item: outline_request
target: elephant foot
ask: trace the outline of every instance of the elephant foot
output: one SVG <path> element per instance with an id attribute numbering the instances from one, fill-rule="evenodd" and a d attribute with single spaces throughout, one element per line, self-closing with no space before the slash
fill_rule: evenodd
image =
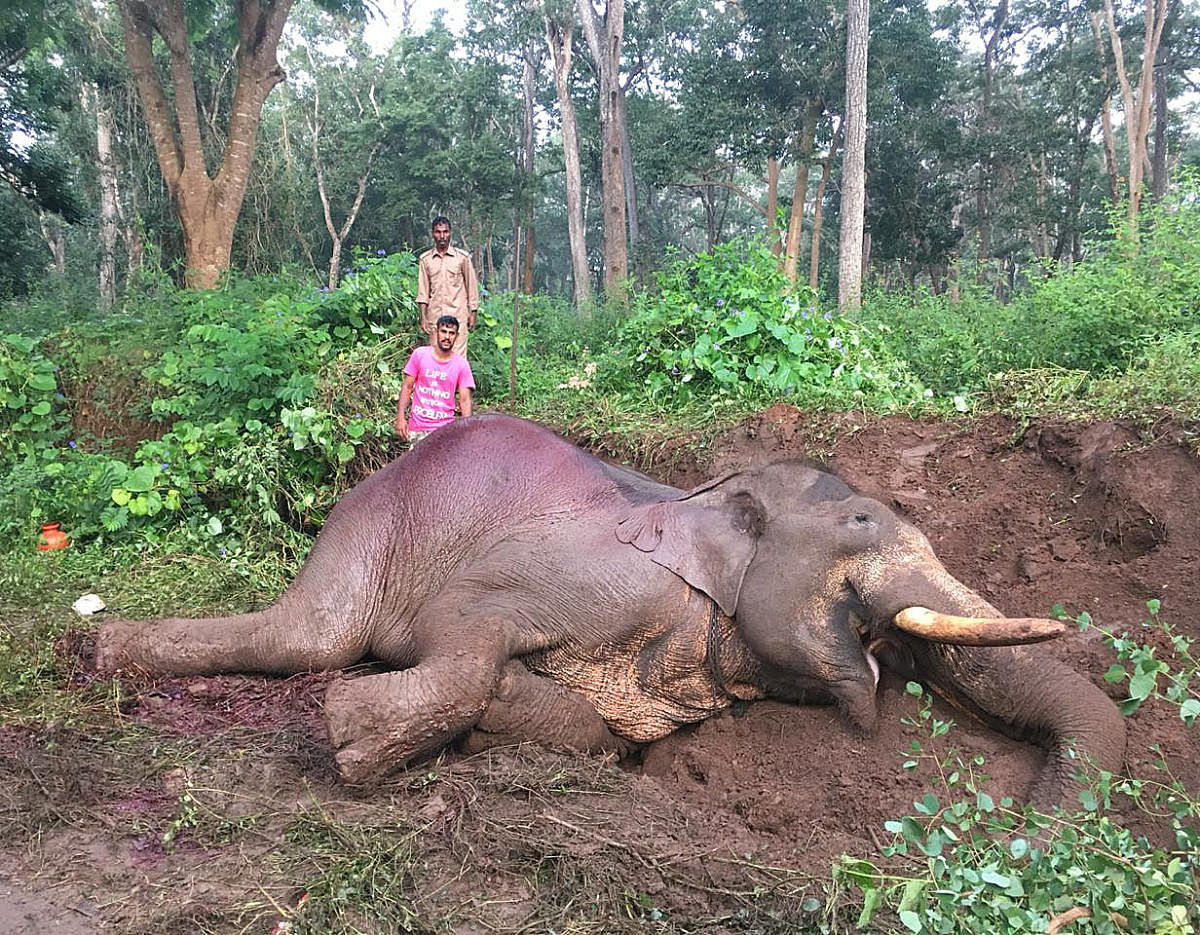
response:
<path id="1" fill-rule="evenodd" d="M 127 645 L 138 633 L 138 625 L 131 621 L 120 619 L 112 619 L 104 623 L 97 632 L 95 640 L 94 664 L 97 675 L 104 677 L 114 677 L 119 671 L 131 669 L 132 663 L 126 651 Z"/>
<path id="2" fill-rule="evenodd" d="M 341 778 L 349 785 L 366 785 L 379 782 L 417 757 L 433 752 L 459 732 L 462 716 L 452 705 L 434 702 L 424 705 L 414 703 L 412 669 L 407 671 L 336 681 L 327 688 L 324 713 L 328 735 L 335 750 L 335 761 Z"/>
<path id="3" fill-rule="evenodd" d="M 584 697 L 548 679 L 530 672 L 521 661 L 511 661 L 505 668 L 497 691 L 473 730 L 463 737 L 459 747 L 465 752 L 473 753 L 500 746 L 509 746 L 530 742 L 557 752 L 595 754 L 623 758 L 638 748 L 637 744 L 613 734 L 592 704 Z"/>

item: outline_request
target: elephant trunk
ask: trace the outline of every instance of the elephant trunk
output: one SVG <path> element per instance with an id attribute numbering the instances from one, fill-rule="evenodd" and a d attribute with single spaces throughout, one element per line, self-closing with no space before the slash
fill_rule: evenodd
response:
<path id="1" fill-rule="evenodd" d="M 1042 743 L 1049 749 L 1048 761 L 1030 796 L 1035 806 L 1074 805 L 1075 775 L 1096 770 L 1119 771 L 1123 762 L 1126 739 L 1125 721 L 1109 698 L 1091 682 L 1047 654 L 1024 647 L 977 648 L 938 644 L 907 638 L 919 672 L 943 697 L 1006 733 Z"/>
<path id="2" fill-rule="evenodd" d="M 1041 649 L 1029 646 L 965 646 L 934 642 L 902 632 L 898 633 L 911 653 L 918 675 L 947 700 L 1007 734 L 1045 744 L 1050 758 L 1031 795 L 1035 805 L 1075 804 L 1064 800 L 1075 791 L 1074 774 L 1091 769 L 1119 771 L 1124 759 L 1126 730 L 1123 718 L 1107 695 L 1091 682 Z M 931 562 L 903 570 L 888 579 L 871 581 L 868 603 L 878 616 L 891 620 L 902 608 L 918 605 L 946 614 L 995 619 L 1001 616 L 995 608 L 948 573 L 930 556 Z"/>

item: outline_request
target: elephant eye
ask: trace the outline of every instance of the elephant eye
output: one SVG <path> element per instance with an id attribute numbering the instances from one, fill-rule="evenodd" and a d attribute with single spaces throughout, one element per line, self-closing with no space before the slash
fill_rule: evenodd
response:
<path id="1" fill-rule="evenodd" d="M 846 522 L 847 525 L 863 527 L 873 527 L 875 524 L 870 515 L 865 512 L 858 512 L 849 517 Z"/>

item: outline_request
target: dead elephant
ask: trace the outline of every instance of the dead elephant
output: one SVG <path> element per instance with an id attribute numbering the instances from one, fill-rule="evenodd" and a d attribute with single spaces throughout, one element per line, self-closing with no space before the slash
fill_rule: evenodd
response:
<path id="1" fill-rule="evenodd" d="M 1126 730 L 1117 709 L 1100 689 L 1035 646 L 1013 645 L 1059 633 L 1053 622 L 1008 619 L 944 569 L 923 535 L 876 501 L 857 495 L 836 477 L 790 460 L 728 475 L 686 493 L 600 461 L 534 423 L 487 414 L 448 426 L 350 491 L 330 515 L 302 571 L 272 607 L 228 618 L 106 622 L 97 636 L 97 667 L 104 673 L 134 667 L 157 673 L 193 674 L 250 671 L 284 674 L 349 666 L 369 656 L 396 670 L 331 683 L 324 708 L 341 775 L 349 782 L 370 782 L 464 734 L 469 745 L 530 740 L 561 749 L 616 750 L 655 739 L 725 708 L 738 699 L 833 700 L 865 731 L 876 721 L 877 648 L 955 703 L 1005 732 L 1043 742 L 1051 753 L 1032 797 L 1041 804 L 1059 802 L 1081 760 L 1112 771 L 1122 764 Z"/>

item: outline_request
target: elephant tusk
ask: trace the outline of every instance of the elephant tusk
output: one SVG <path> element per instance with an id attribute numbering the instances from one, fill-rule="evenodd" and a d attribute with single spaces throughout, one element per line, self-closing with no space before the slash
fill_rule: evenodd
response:
<path id="1" fill-rule="evenodd" d="M 923 607 L 909 607 L 897 613 L 892 622 L 899 629 L 934 642 L 976 646 L 1003 646 L 1040 642 L 1059 637 L 1067 631 L 1066 625 L 1059 621 L 1037 618 L 977 618 L 942 614 Z"/>

